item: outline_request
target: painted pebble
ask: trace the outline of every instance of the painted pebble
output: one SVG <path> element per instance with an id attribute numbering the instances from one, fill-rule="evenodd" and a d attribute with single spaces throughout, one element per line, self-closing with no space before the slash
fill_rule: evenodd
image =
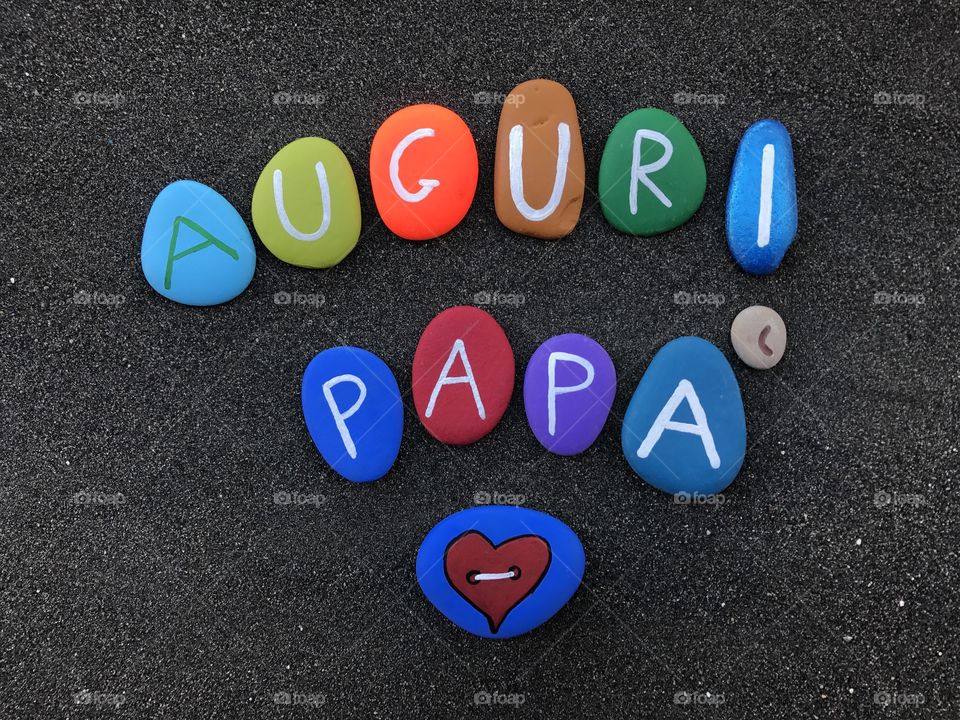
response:
<path id="1" fill-rule="evenodd" d="M 414 401 L 420 420 L 431 435 L 445 444 L 463 445 L 475 442 L 490 432 L 503 416 L 513 392 L 515 377 L 515 363 L 512 349 L 504 331 L 492 316 L 476 307 L 458 306 L 443 311 L 430 322 L 422 334 L 415 352 L 412 371 L 412 388 Z"/>
<path id="2" fill-rule="evenodd" d="M 650 236 L 666 232 L 686 222 L 701 205 L 706 189 L 706 171 L 700 150 L 692 135 L 676 117 L 660 109 L 647 108 L 633 111 L 618 122 L 607 139 L 601 160 L 598 189 L 602 211 L 608 222 L 620 231 L 635 235 Z"/>
<path id="3" fill-rule="evenodd" d="M 349 160 L 335 144 L 323 138 L 305 137 L 294 141 L 280 149 L 262 170 L 254 190 L 251 211 L 254 226 L 261 240 L 271 253 L 286 263 L 307 268 L 326 268 L 337 264 L 351 252 L 358 240 L 361 227 L 361 213 L 358 189 Z"/>
<path id="4" fill-rule="evenodd" d="M 744 363 L 756 369 L 768 369 L 774 367 L 782 358 L 786 349 L 787 336 L 785 324 L 777 312 L 766 306 L 755 305 L 744 309 L 735 318 L 731 327 L 731 342 L 737 354 Z"/>
<path id="5" fill-rule="evenodd" d="M 485 638 L 503 639 L 529 632 L 555 615 L 575 593 L 584 574 L 585 554 L 579 538 L 566 524 L 547 514 L 519 507 L 494 505 L 463 510 L 444 519 L 430 531 L 420 546 L 416 562 L 417 579 L 425 596 L 447 618 L 464 630 Z"/>
<path id="6" fill-rule="evenodd" d="M 763 119 L 750 126 L 742 138 L 733 163 L 726 204 L 726 232 L 729 247 L 737 263 L 748 272 L 758 275 L 770 274 L 778 267 L 796 235 L 798 216 L 793 155 L 790 135 L 784 125 L 774 119 Z"/>
<path id="7" fill-rule="evenodd" d="M 495 155 L 494 198 L 497 216 L 503 225 L 517 233 L 544 239 L 555 239 L 570 234 L 579 219 L 584 195 L 584 157 L 575 102 L 565 86 L 550 80 L 538 79 L 521 83 L 506 97 L 500 117 Z"/>
<path id="8" fill-rule="evenodd" d="M 654 357 L 642 378 L 631 400 L 624 419 L 621 438 L 624 455 L 635 472 L 651 485 L 671 494 L 709 495 L 721 492 L 731 483 L 741 468 L 746 448 L 746 424 L 740 390 L 734 373 L 723 353 L 711 343 L 699 337 L 680 337 L 664 345 Z"/>
<path id="9" fill-rule="evenodd" d="M 578 334 L 565 334 L 550 338 L 535 351 L 526 368 L 523 391 L 526 415 L 531 429 L 538 440 L 547 450 L 560 455 L 575 455 L 589 448 L 599 435 L 608 417 L 616 393 L 616 373 L 612 360 L 601 345 L 589 337 Z"/>
<path id="10" fill-rule="evenodd" d="M 147 217 L 141 247 L 141 266 L 148 283 L 161 295 L 185 305 L 206 306 L 227 302 L 244 291 L 252 279 L 256 263 L 255 249 L 249 230 L 237 210 L 222 196 L 210 187 L 191 180 L 179 180 L 165 187 L 155 198 Z"/>
<path id="11" fill-rule="evenodd" d="M 454 228 L 466 215 L 474 198 L 478 177 L 478 158 L 474 139 L 466 123 L 454 112 L 438 105 L 420 104 L 403 108 L 387 118 L 377 131 L 372 142 L 370 156 L 370 176 L 375 203 L 385 225 L 398 236 L 411 240 L 424 240 L 438 237 Z"/>
<path id="12" fill-rule="evenodd" d="M 343 346 L 325 350 L 314 357 L 305 370 L 302 385 L 302 408 L 309 433 L 320 453 L 335 471 L 353 482 L 367 482 L 379 479 L 389 471 L 397 458 L 402 438 L 403 408 L 398 385 L 389 367 L 376 355 L 360 348 Z"/>

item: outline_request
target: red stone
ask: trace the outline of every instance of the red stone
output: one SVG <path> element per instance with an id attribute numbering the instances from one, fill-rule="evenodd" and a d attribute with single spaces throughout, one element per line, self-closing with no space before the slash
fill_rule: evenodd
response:
<path id="1" fill-rule="evenodd" d="M 458 306 L 443 311 L 430 322 L 422 334 L 415 353 L 412 372 L 413 398 L 420 420 L 431 435 L 442 442 L 453 445 L 463 445 L 475 442 L 490 432 L 500 420 L 508 405 L 514 388 L 515 364 L 512 348 L 503 330 L 493 317 L 484 311 L 474 307 Z M 479 400 L 474 396 L 474 383 Z M 463 362 L 465 356 L 470 372 Z"/>

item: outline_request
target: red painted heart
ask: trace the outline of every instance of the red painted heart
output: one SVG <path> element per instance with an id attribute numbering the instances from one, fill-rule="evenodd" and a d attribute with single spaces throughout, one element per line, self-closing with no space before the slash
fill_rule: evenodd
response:
<path id="1" fill-rule="evenodd" d="M 496 633 L 508 613 L 535 590 L 545 575 L 551 560 L 550 547 L 543 538 L 533 535 L 518 536 L 495 546 L 482 534 L 476 531 L 469 531 L 454 539 L 447 547 L 444 557 L 444 571 L 452 587 L 472 606 L 485 616 L 492 633 Z"/>

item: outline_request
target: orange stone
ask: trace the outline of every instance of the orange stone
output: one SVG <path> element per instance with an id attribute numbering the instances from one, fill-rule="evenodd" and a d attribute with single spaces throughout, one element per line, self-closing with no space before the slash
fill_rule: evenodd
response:
<path id="1" fill-rule="evenodd" d="M 545 239 L 557 239 L 570 233 L 578 222 L 583 202 L 585 173 L 583 149 L 574 99 L 564 86 L 551 80 L 537 79 L 521 83 L 506 97 L 500 117 L 495 155 L 494 194 L 496 214 L 503 225 L 517 233 Z"/>
<path id="2" fill-rule="evenodd" d="M 466 215 L 474 198 L 478 176 L 478 158 L 475 142 L 468 126 L 455 112 L 437 105 L 420 104 L 403 108 L 387 118 L 377 131 L 372 142 L 370 157 L 370 177 L 375 202 L 382 220 L 391 231 L 407 240 L 425 240 L 435 238 L 453 229 Z"/>

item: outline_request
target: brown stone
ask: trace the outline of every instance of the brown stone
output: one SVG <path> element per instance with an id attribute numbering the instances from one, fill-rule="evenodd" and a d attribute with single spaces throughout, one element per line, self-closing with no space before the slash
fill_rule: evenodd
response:
<path id="1" fill-rule="evenodd" d="M 537 79 L 522 83 L 512 90 L 505 100 L 500 117 L 495 157 L 494 194 L 496 213 L 502 224 L 520 234 L 547 239 L 561 238 L 571 232 L 579 219 L 584 195 L 584 157 L 575 103 L 570 93 L 560 84 L 550 80 Z M 522 162 L 514 164 L 514 182 L 511 184 L 511 132 L 515 147 L 522 148 Z M 565 158 L 566 170 L 562 177 L 562 191 L 557 183 L 558 169 Z M 567 152 L 561 152 L 561 140 L 566 140 Z"/>

